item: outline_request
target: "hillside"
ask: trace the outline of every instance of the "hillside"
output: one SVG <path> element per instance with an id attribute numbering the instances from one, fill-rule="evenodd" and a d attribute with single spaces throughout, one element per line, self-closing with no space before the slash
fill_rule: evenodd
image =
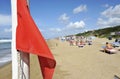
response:
<path id="1" fill-rule="evenodd" d="M 82 36 L 80 35 L 84 36 L 88 36 L 92 35 L 103 38 L 103 37 L 107 37 L 112 35 L 110 34 L 114 32 L 115 33 L 120 32 L 120 25 L 118 26 L 112 27 L 100 29 L 91 31 L 89 31 L 82 33 L 76 34 L 76 36 Z M 116 38 L 120 37 L 120 35 L 115 35 L 117 34 L 111 36 L 115 38 Z"/>

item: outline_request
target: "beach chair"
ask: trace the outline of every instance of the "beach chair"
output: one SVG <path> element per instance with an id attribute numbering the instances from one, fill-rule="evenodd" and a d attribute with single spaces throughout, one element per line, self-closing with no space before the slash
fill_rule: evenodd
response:
<path id="1" fill-rule="evenodd" d="M 103 52 L 110 53 L 108 54 L 113 54 L 117 53 L 117 50 L 113 48 L 111 49 L 106 49 L 105 51 L 106 46 L 102 46 L 103 50 Z"/>
<path id="2" fill-rule="evenodd" d="M 112 43 L 113 47 L 120 47 L 120 43 L 118 42 L 114 42 Z"/>
<path id="3" fill-rule="evenodd" d="M 117 53 L 117 50 L 113 49 L 109 49 L 105 51 L 107 52 L 105 53 L 113 54 Z"/>
<path id="4" fill-rule="evenodd" d="M 84 47 L 84 45 L 78 45 L 78 47 Z"/>

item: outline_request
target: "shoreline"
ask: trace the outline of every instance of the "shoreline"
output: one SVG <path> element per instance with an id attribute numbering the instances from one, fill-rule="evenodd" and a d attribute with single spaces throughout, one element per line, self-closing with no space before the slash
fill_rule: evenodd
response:
<path id="1" fill-rule="evenodd" d="M 12 61 L 10 61 L 6 62 L 6 63 L 1 65 L 0 68 L 2 68 L 10 64 L 12 64 Z"/>

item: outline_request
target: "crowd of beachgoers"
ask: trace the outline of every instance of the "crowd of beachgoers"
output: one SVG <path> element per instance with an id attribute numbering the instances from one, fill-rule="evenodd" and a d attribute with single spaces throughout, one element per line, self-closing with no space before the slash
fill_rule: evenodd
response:
<path id="1" fill-rule="evenodd" d="M 97 38 L 94 36 L 85 37 L 83 36 L 68 36 L 70 37 L 66 37 L 65 39 L 62 39 L 62 41 L 66 41 L 64 40 L 68 41 L 70 46 L 76 46 L 82 48 L 86 45 L 92 45 L 93 43 L 93 39 Z M 120 39 L 116 38 L 117 39 L 113 39 L 115 40 L 111 42 L 107 42 L 107 40 L 103 46 L 101 46 L 102 50 L 101 51 L 111 54 L 112 53 L 118 53 L 116 52 L 120 51 Z M 108 38 L 108 40 L 112 40 L 112 38 Z"/>

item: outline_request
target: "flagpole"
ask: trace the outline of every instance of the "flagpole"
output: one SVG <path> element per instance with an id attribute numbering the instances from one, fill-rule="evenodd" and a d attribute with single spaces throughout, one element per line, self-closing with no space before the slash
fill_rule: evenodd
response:
<path id="1" fill-rule="evenodd" d="M 21 51 L 18 52 L 16 49 L 16 34 L 17 20 L 17 5 L 16 7 L 17 3 L 17 0 L 11 0 L 12 15 L 12 46 L 11 44 L 12 48 L 12 79 L 30 79 L 30 67 L 29 58 L 29 54 L 27 53 L 25 53 Z M 29 7 L 29 0 L 27 0 L 28 5 Z"/>
<path id="2" fill-rule="evenodd" d="M 17 7 L 16 6 L 17 0 L 11 0 L 11 4 L 12 14 L 12 45 L 11 43 L 12 51 L 12 79 L 18 79 L 18 60 L 17 56 L 18 52 L 16 50 L 16 41 L 15 43 L 16 39 L 16 34 L 17 20 Z"/>
<path id="3" fill-rule="evenodd" d="M 20 56 L 20 63 L 19 61 L 20 65 L 20 66 L 19 70 L 20 72 L 19 75 L 20 75 L 19 78 L 20 79 L 30 79 L 30 63 L 29 58 L 30 60 L 29 55 L 30 54 L 20 51 L 19 50 Z"/>

